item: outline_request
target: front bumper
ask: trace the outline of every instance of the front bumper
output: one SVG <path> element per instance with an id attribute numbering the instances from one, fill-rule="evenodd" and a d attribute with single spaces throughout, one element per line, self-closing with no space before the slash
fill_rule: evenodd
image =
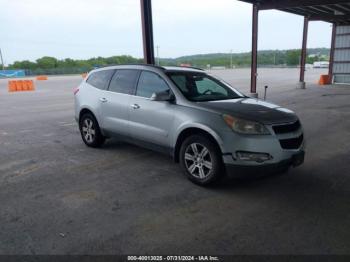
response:
<path id="1" fill-rule="evenodd" d="M 226 172 L 229 177 L 238 177 L 257 176 L 261 176 L 278 173 L 285 171 L 291 166 L 295 167 L 300 165 L 304 163 L 305 151 L 301 149 L 299 152 L 294 154 L 288 159 L 275 163 L 255 165 L 243 165 L 229 164 L 225 164 Z"/>

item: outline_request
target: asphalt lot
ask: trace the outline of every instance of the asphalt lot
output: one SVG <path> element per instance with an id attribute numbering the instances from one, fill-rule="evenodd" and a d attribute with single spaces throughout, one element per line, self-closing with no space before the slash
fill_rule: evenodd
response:
<path id="1" fill-rule="evenodd" d="M 88 149 L 81 140 L 73 115 L 73 89 L 81 80 L 81 76 L 59 77 L 50 77 L 48 81 L 36 81 L 37 91 L 7 94 L 7 81 L 0 79 L 0 254 L 350 254 L 350 86 L 320 87 L 313 85 L 324 70 L 308 70 L 307 75 L 308 88 L 304 90 L 294 88 L 298 78 L 298 69 L 260 69 L 259 93 L 265 84 L 269 85 L 268 100 L 287 107 L 297 112 L 303 122 L 307 141 L 307 154 L 305 164 L 284 174 L 258 179 L 230 180 L 211 188 L 201 188 L 189 182 L 182 174 L 179 166 L 166 156 L 112 140 L 100 149 Z M 230 71 L 212 71 L 243 91 L 248 91 L 250 75 L 246 68 Z"/>

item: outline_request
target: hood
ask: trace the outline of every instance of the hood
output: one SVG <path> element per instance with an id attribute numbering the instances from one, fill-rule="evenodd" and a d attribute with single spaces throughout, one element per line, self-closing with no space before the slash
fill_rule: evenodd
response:
<path id="1" fill-rule="evenodd" d="M 257 99 L 249 98 L 240 98 L 242 99 L 222 100 L 218 101 L 198 102 L 197 105 L 202 108 L 212 110 L 218 113 L 232 115 L 232 116 L 248 120 L 254 121 L 265 124 L 273 124 L 291 122 L 298 120 L 297 116 L 294 112 L 290 110 L 268 102 Z"/>

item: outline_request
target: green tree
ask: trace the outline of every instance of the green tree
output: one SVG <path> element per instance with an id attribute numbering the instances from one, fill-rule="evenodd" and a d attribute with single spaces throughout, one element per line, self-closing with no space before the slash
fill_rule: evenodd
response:
<path id="1" fill-rule="evenodd" d="M 299 64 L 300 56 L 300 50 L 288 50 L 286 53 L 286 61 L 287 65 L 297 65 Z"/>
<path id="2" fill-rule="evenodd" d="M 56 68 L 58 63 L 58 60 L 56 58 L 52 57 L 51 57 L 46 56 L 36 60 L 38 67 L 38 68 L 45 69 L 49 69 Z"/>
<path id="3" fill-rule="evenodd" d="M 37 64 L 33 62 L 27 61 L 29 60 L 25 60 L 23 61 L 15 61 L 14 64 L 10 65 L 9 68 L 18 69 L 28 69 L 32 70 L 37 68 Z"/>
<path id="4" fill-rule="evenodd" d="M 68 58 L 67 58 L 63 60 L 58 60 L 57 63 L 57 67 L 68 68 L 73 68 L 77 66 L 77 64 L 75 60 Z"/>

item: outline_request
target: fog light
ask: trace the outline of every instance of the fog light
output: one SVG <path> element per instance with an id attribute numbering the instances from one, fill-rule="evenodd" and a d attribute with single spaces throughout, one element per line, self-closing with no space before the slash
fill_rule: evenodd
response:
<path id="1" fill-rule="evenodd" d="M 273 158 L 272 157 L 270 154 L 266 153 L 259 153 L 242 151 L 238 151 L 237 150 L 236 155 L 239 160 L 246 161 L 252 161 L 260 163 L 267 161 Z"/>

